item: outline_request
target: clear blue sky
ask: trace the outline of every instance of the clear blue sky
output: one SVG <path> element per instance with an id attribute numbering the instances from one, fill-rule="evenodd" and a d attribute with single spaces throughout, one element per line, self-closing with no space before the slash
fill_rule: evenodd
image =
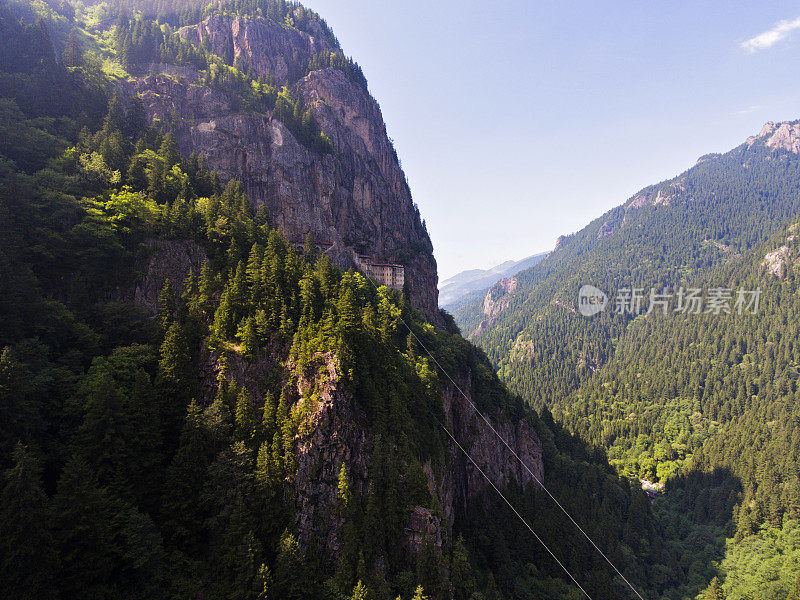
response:
<path id="1" fill-rule="evenodd" d="M 677 3 L 617 2 L 450 1 L 304 0 L 304 4 L 323 15 L 348 53 L 359 62 L 379 103 L 432 238 L 441 279 L 467 268 L 483 268 L 552 248 L 558 235 L 573 232 L 648 184 L 669 178 L 690 167 L 701 154 L 731 149 L 759 130 L 765 121 L 800 119 L 800 3 L 699 1 Z"/>

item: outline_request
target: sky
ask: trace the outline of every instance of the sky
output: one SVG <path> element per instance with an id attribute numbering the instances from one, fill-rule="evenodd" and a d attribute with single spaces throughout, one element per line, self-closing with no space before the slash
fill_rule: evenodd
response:
<path id="1" fill-rule="evenodd" d="M 345 51 L 360 64 L 377 99 L 433 242 L 441 280 L 465 269 L 483 268 L 551 249 L 559 235 L 574 232 L 647 185 L 668 179 L 687 169 L 704 153 L 728 151 L 759 131 L 765 122 L 800 119 L 800 3 L 697 0 L 677 3 L 572 1 L 568 2 L 440 0 L 435 2 L 368 0 L 302 0 L 329 23 Z"/>

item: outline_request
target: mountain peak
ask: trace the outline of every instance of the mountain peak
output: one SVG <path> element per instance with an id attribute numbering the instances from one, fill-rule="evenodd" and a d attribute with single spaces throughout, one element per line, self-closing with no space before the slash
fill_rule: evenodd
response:
<path id="1" fill-rule="evenodd" d="M 782 149 L 796 154 L 800 154 L 800 121 L 795 121 L 777 122 L 769 121 L 763 127 L 758 135 L 748 138 L 747 142 L 748 146 L 752 145 L 756 140 L 763 140 L 765 145 L 773 150 Z"/>

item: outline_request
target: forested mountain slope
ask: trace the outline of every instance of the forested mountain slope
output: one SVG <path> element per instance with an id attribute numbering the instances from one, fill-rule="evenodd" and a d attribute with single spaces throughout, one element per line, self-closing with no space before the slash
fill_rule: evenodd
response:
<path id="1" fill-rule="evenodd" d="M 797 362 L 796 218 L 800 209 L 800 175 L 796 123 L 767 124 L 761 133 L 727 154 L 706 156 L 682 176 L 646 189 L 572 236 L 567 236 L 544 262 L 519 275 L 515 291 L 493 290 L 505 308 L 487 318 L 476 304 L 456 313 L 457 320 L 487 352 L 508 384 L 536 407 L 547 406 L 568 429 L 607 451 L 612 464 L 625 476 L 667 481 L 666 495 L 656 502 L 669 546 L 691 549 L 689 555 L 705 561 L 722 559 L 722 589 L 729 598 L 762 597 L 788 598 L 798 569 L 774 540 L 794 537 L 798 515 L 797 441 L 800 437 L 796 416 Z M 701 289 L 706 302 L 715 289 L 729 290 L 728 310 L 694 313 L 676 312 L 679 289 Z M 610 297 L 606 310 L 588 319 L 578 311 L 578 290 L 584 284 L 596 285 Z M 642 315 L 614 311 L 619 289 L 643 288 Z M 761 291 L 757 315 L 735 308 L 739 289 Z M 685 546 L 687 534 L 708 540 L 730 538 L 727 553 L 699 545 Z M 660 306 L 647 316 L 650 289 L 671 294 L 667 315 Z M 706 583 L 715 572 L 705 570 Z"/>
<path id="2" fill-rule="evenodd" d="M 9 598 L 435 598 L 579 598 L 580 594 L 443 431 L 445 426 L 595 598 L 625 597 L 631 594 L 475 413 L 473 402 L 630 580 L 652 598 L 683 583 L 687 568 L 662 542 L 647 499 L 638 486 L 615 474 L 602 454 L 507 392 L 483 353 L 460 337 L 445 314 L 427 321 L 424 295 L 377 288 L 360 274 L 337 267 L 310 239 L 301 251 L 285 235 L 292 230 L 236 178 L 225 179 L 179 140 L 197 116 L 176 103 L 171 120 L 155 118 L 153 85 L 176 86 L 237 108 L 237 122 L 256 121 L 290 135 L 323 166 L 339 160 L 338 174 L 356 159 L 332 137 L 333 157 L 322 130 L 294 105 L 279 110 L 283 88 L 272 101 L 273 83 L 248 77 L 210 49 L 185 40 L 172 29 L 230 17 L 265 20 L 288 36 L 311 35 L 336 48 L 335 39 L 319 17 L 293 4 L 277 2 L 215 4 L 201 11 L 195 3 L 120 3 L 145 13 L 120 13 L 120 4 L 71 5 L 39 2 L 0 4 L 0 269 L 5 288 L 0 303 L 0 595 Z M 407 217 L 385 224 L 387 239 L 421 234 L 404 195 L 376 198 Z M 354 64 L 338 59 L 331 69 L 363 86 Z M 170 67 L 195 67 L 193 84 L 171 80 Z M 158 52 L 159 63 L 143 75 L 134 56 Z M 457 394 L 417 340 L 429 350 L 468 397 Z M 432 262 L 425 235 L 416 248 L 422 265 Z"/>

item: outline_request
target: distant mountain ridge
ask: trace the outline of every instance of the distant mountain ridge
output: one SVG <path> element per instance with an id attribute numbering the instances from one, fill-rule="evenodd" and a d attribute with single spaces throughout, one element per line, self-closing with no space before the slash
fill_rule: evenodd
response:
<path id="1" fill-rule="evenodd" d="M 482 297 L 476 294 L 451 312 L 461 331 L 484 350 L 507 385 L 523 399 L 604 452 L 619 475 L 627 479 L 666 482 L 665 495 L 656 501 L 665 544 L 682 556 L 676 570 L 685 585 L 662 597 L 767 597 L 773 588 L 777 597 L 787 597 L 798 576 L 797 563 L 783 562 L 776 579 L 764 571 L 743 572 L 740 564 L 781 564 L 783 550 L 759 546 L 761 533 L 769 526 L 788 539 L 798 526 L 800 490 L 796 467 L 800 463 L 797 352 L 800 267 L 800 122 L 767 123 L 761 131 L 726 153 L 703 155 L 691 168 L 671 179 L 644 188 L 579 231 L 562 237 L 545 260 L 515 275 L 512 285 L 495 285 Z M 679 290 L 701 289 L 706 300 L 713 291 L 758 291 L 762 304 L 757 314 L 739 313 L 732 303 L 727 311 L 683 314 L 677 304 Z M 609 308 L 589 318 L 579 312 L 577 303 L 582 286 L 593 285 L 610 296 Z M 626 314 L 613 305 L 617 293 L 638 288 L 644 292 L 641 310 Z M 647 314 L 650 291 L 673 298 L 670 307 Z M 681 541 L 691 534 L 708 540 L 704 548 L 690 548 Z M 718 595 L 696 596 L 706 584 L 712 592 Z"/>
<path id="2" fill-rule="evenodd" d="M 517 273 L 533 266 L 545 258 L 549 252 L 545 252 L 526 257 L 517 261 L 509 260 L 488 269 L 472 269 L 463 271 L 441 282 L 439 288 L 439 305 L 445 308 L 451 307 L 456 308 L 462 304 L 457 302 L 473 292 L 486 290 L 502 278 L 513 276 Z"/>

